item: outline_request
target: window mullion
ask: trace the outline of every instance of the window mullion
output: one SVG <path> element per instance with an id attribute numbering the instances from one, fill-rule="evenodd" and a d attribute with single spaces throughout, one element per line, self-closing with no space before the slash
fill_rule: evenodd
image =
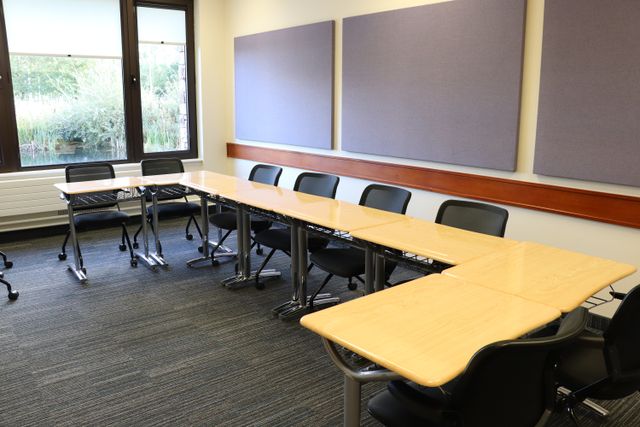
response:
<path id="1" fill-rule="evenodd" d="M 143 156 L 142 116 L 141 105 L 140 78 L 138 54 L 138 43 L 135 4 L 135 0 L 121 0 L 122 31 L 123 49 L 123 76 L 125 99 L 125 117 L 127 134 L 128 152 L 129 161 L 139 162 Z"/>
<path id="2" fill-rule="evenodd" d="M 17 129 L 16 124 L 11 77 L 9 56 L 4 15 L 2 1 L 0 0 L 0 104 L 0 171 L 14 171 L 18 169 L 19 165 Z"/>

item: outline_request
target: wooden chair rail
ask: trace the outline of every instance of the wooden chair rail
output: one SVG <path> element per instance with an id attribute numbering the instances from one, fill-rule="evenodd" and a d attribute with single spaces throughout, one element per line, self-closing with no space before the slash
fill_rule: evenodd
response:
<path id="1" fill-rule="evenodd" d="M 227 143 L 227 157 L 274 164 L 374 181 L 456 196 L 515 206 L 636 228 L 640 228 L 640 197 L 622 195 L 522 181 L 499 178 L 368 160 L 252 146 L 235 143 Z"/>

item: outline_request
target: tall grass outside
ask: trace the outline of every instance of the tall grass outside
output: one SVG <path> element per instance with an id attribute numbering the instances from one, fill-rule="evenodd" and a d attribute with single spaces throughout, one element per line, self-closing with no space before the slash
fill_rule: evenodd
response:
<path id="1" fill-rule="evenodd" d="M 125 131 L 122 62 L 120 58 L 82 58 L 11 54 L 11 62 L 21 162 L 22 166 L 36 166 L 95 161 L 123 160 L 127 158 L 127 147 Z M 144 152 L 172 151 L 188 149 L 188 134 L 186 130 L 186 92 L 180 78 L 184 71 L 184 60 L 181 64 L 174 55 L 173 60 L 154 58 L 158 49 L 140 49 L 140 53 L 143 118 Z"/>

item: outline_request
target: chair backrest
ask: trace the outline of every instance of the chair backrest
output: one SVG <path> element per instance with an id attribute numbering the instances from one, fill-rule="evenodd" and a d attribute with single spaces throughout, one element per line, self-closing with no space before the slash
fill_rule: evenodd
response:
<path id="1" fill-rule="evenodd" d="M 396 213 L 405 214 L 409 202 L 411 198 L 411 192 L 401 188 L 377 184 L 371 184 L 364 189 L 359 203 L 360 205 Z"/>
<path id="2" fill-rule="evenodd" d="M 281 167 L 273 166 L 272 165 L 256 164 L 252 169 L 249 176 L 249 181 L 259 182 L 260 183 L 277 186 L 281 175 L 283 171 Z"/>
<path id="3" fill-rule="evenodd" d="M 71 183 L 76 182 L 100 180 L 107 179 L 111 179 L 115 178 L 115 172 L 113 166 L 108 163 L 93 163 L 89 164 L 75 164 L 66 166 L 65 173 L 66 182 Z M 88 207 L 79 206 L 73 207 L 77 211 L 91 209 L 99 209 L 117 206 L 117 202 L 92 203 Z M 114 199 L 117 194 L 117 190 L 112 192 L 102 193 L 97 193 L 93 195 L 104 195 Z"/>
<path id="4" fill-rule="evenodd" d="M 91 164 L 76 164 L 70 165 L 65 168 L 65 172 L 66 182 L 70 183 L 74 182 L 89 181 L 115 178 L 115 172 L 113 166 L 108 163 L 93 163 Z"/>
<path id="5" fill-rule="evenodd" d="M 499 207 L 487 204 L 475 202 L 458 200 L 447 200 L 441 204 L 437 214 L 435 222 L 441 224 L 472 231 L 500 237 L 504 237 L 508 216 L 508 211 Z"/>
<path id="6" fill-rule="evenodd" d="M 141 161 L 142 176 L 159 175 L 177 173 L 184 173 L 184 167 L 181 159 L 175 158 L 161 158 L 157 159 L 147 159 Z"/>
<path id="7" fill-rule="evenodd" d="M 546 410 L 551 411 L 555 406 L 556 392 L 553 371 L 560 350 L 573 342 L 585 328 L 589 314 L 585 308 L 578 308 L 566 316 L 556 334 L 548 337 L 503 341 L 486 346 L 475 354 L 452 391 L 452 402 L 454 409 L 459 415 L 464 426 L 535 426 Z"/>
<path id="8" fill-rule="evenodd" d="M 638 339 L 638 331 L 640 327 L 640 284 L 629 291 L 612 318 L 608 327 L 604 333 L 605 347 L 605 358 L 611 383 L 607 386 L 608 394 L 619 393 L 619 397 L 623 397 L 640 388 L 640 339 Z"/>
<path id="9" fill-rule="evenodd" d="M 146 159 L 141 161 L 142 176 L 160 175 L 184 172 L 184 166 L 180 158 L 160 158 L 158 159 Z M 186 193 L 181 186 L 161 188 L 158 194 L 158 200 L 164 201 L 180 199 L 185 197 Z M 151 198 L 148 194 L 146 197 L 147 202 L 151 202 Z"/>
<path id="10" fill-rule="evenodd" d="M 339 181 L 339 177 L 331 175 L 316 173 L 304 172 L 299 175 L 296 180 L 294 186 L 294 191 L 298 191 L 309 194 L 331 198 L 335 198 L 337 188 Z"/>

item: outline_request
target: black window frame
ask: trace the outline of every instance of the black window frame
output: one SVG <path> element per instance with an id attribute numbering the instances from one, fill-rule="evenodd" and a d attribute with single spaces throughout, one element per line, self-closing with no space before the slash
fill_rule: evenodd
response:
<path id="1" fill-rule="evenodd" d="M 175 157 L 183 159 L 194 159 L 198 157 L 195 54 L 194 13 L 194 0 L 119 0 L 122 42 L 122 64 L 125 131 L 127 146 L 127 159 L 108 161 L 113 164 L 137 163 L 144 159 L 168 157 Z M 145 7 L 185 11 L 186 47 L 186 64 L 189 149 L 181 151 L 170 151 L 151 153 L 144 153 L 144 147 L 142 123 L 142 111 L 140 85 L 140 71 L 137 26 L 137 7 Z M 66 167 L 68 163 L 32 166 L 22 166 L 20 162 L 19 145 L 7 38 L 3 4 L 0 0 L 0 173 L 7 172 L 60 169 Z"/>

